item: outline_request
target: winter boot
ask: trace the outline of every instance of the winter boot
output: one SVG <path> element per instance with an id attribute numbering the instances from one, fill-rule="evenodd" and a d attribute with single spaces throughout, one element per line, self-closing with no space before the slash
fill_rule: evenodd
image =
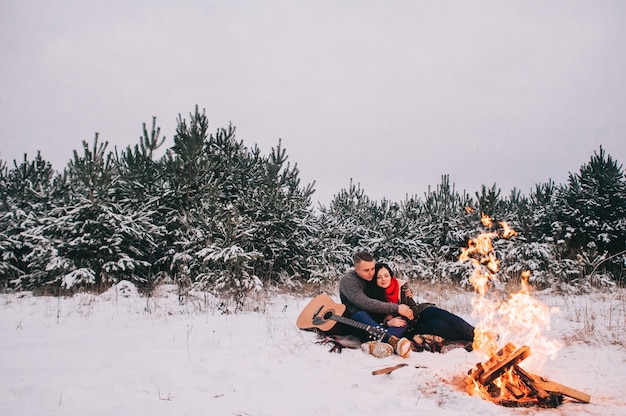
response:
<path id="1" fill-rule="evenodd" d="M 370 354 L 378 358 L 382 358 L 387 357 L 393 354 L 393 347 L 389 344 L 383 342 L 377 341 L 369 341 L 361 344 L 361 351 L 367 354 Z"/>
<path id="2" fill-rule="evenodd" d="M 439 336 L 430 334 L 416 334 L 413 338 L 417 351 L 441 352 L 445 339 Z"/>
<path id="3" fill-rule="evenodd" d="M 394 336 L 390 336 L 388 341 L 391 345 L 397 354 L 403 358 L 407 358 L 411 351 L 411 342 L 406 338 L 402 338 L 398 339 L 398 338 Z"/>

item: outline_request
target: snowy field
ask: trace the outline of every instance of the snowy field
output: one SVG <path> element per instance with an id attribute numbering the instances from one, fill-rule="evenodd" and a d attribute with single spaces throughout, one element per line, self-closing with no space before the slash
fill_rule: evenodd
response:
<path id="1" fill-rule="evenodd" d="M 28 294 L 0 294 L 0 415 L 63 415 L 74 416 L 97 415 L 388 415 L 626 415 L 626 364 L 625 291 L 581 296 L 567 296 L 542 293 L 534 295 L 547 305 L 561 309 L 553 318 L 549 335 L 564 343 L 557 357 L 534 373 L 591 395 L 591 403 L 584 404 L 568 400 L 555 409 L 525 408 L 506 408 L 464 393 L 462 379 L 483 358 L 459 348 L 444 354 L 414 353 L 405 361 L 397 356 L 380 359 L 346 348 L 341 354 L 329 353 L 329 346 L 316 344 L 316 334 L 295 328 L 296 317 L 310 299 L 276 294 L 257 302 L 256 311 L 222 315 L 217 300 L 196 297 L 181 305 L 174 290 L 166 286 L 150 299 L 137 295 L 132 287 L 124 286 L 101 295 L 78 294 L 71 298 L 37 297 Z M 449 294 L 426 293 L 425 297 L 471 321 L 471 293 L 456 292 Z M 410 364 L 387 375 L 372 376 L 371 371 L 403 362 Z"/>

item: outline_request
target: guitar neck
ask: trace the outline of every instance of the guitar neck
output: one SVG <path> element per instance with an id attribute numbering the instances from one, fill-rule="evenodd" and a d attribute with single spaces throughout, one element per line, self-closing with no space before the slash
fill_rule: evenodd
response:
<path id="1" fill-rule="evenodd" d="M 382 338 L 387 332 L 387 331 L 379 327 L 373 327 L 358 321 L 341 316 L 334 314 L 331 315 L 330 319 L 344 324 L 352 326 L 365 331 L 374 336 Z"/>

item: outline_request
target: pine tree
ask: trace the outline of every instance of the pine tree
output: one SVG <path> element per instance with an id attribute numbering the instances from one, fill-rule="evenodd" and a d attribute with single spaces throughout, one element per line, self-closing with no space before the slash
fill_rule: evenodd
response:
<path id="1" fill-rule="evenodd" d="M 404 252 L 403 254 L 398 253 L 398 258 L 392 261 L 394 267 L 399 275 L 404 275 L 408 278 L 412 277 L 429 278 L 433 276 L 433 271 L 429 268 L 433 247 L 429 245 L 429 236 L 433 229 L 432 225 L 426 220 L 425 205 L 423 201 L 416 196 L 408 197 L 398 206 L 400 211 L 399 226 L 401 232 L 398 240 L 394 242 L 394 246 L 403 246 Z"/>
<path id="2" fill-rule="evenodd" d="M 160 200 L 160 204 L 164 213 L 164 224 L 166 231 L 165 256 L 158 261 L 159 267 L 165 267 L 173 279 L 182 289 L 190 287 L 200 272 L 203 262 L 194 254 L 211 243 L 212 235 L 211 226 L 219 214 L 219 191 L 215 178 L 220 172 L 209 156 L 208 133 L 209 122 L 204 110 L 201 113 L 196 105 L 194 112 L 190 114 L 189 122 L 179 115 L 173 146 L 168 150 L 162 160 L 166 188 Z"/>
<path id="3" fill-rule="evenodd" d="M 555 233 L 566 242 L 564 256 L 573 259 L 578 255 L 581 260 L 588 257 L 585 274 L 594 270 L 596 264 L 612 258 L 613 266 L 606 271 L 620 274 L 623 270 L 623 255 L 626 248 L 626 182 L 623 167 L 600 147 L 599 153 L 595 151 L 588 164 L 582 165 L 578 173 L 570 173 L 568 184 L 559 190 L 557 201 L 558 205 L 557 219 L 560 226 Z"/>
<path id="4" fill-rule="evenodd" d="M 469 239 L 475 235 L 474 228 L 466 228 L 468 209 L 474 205 L 467 193 L 459 194 L 456 190 L 454 184 L 450 184 L 449 175 L 443 175 L 441 184 L 433 191 L 429 189 L 425 195 L 424 206 L 423 226 L 428 228 L 424 232 L 427 237 L 425 242 L 429 249 L 424 258 L 424 263 L 430 272 L 431 280 L 437 280 L 441 279 L 457 281 L 461 279 L 467 266 L 459 263 L 458 258 L 461 251 L 461 247 L 465 245 Z M 470 213 L 475 212 L 471 208 Z"/>
<path id="5" fill-rule="evenodd" d="M 323 212 L 335 218 L 339 227 L 337 232 L 343 236 L 343 241 L 355 251 L 359 249 L 365 249 L 373 252 L 372 241 L 377 241 L 380 237 L 375 226 L 377 210 L 375 202 L 369 198 L 359 184 L 354 184 L 351 179 L 348 190 L 342 189 L 333 199 L 330 204 L 329 209 Z"/>
<path id="6" fill-rule="evenodd" d="M 158 207 L 158 201 L 155 201 L 155 196 L 160 196 L 165 189 L 163 175 L 163 168 L 159 162 L 154 159 L 154 152 L 162 146 L 166 138 L 160 136 L 160 128 L 156 126 L 156 118 L 153 118 L 151 131 L 149 135 L 145 123 L 143 123 L 143 134 L 140 138 L 140 142 L 133 147 L 129 146 L 119 154 L 115 154 L 115 164 L 118 177 L 115 189 L 115 199 L 121 203 L 138 206 L 148 204 L 152 208 Z"/>
<path id="7" fill-rule="evenodd" d="M 552 225 L 557 221 L 558 210 L 554 208 L 557 206 L 557 200 L 558 186 L 551 180 L 545 183 L 535 185 L 528 198 L 529 208 L 533 212 L 532 227 L 530 231 L 531 239 L 536 241 L 554 242 Z"/>
<path id="8" fill-rule="evenodd" d="M 4 286 L 22 289 L 32 289 L 45 282 L 46 273 L 45 268 L 48 263 L 49 255 L 55 253 L 47 238 L 43 235 L 42 230 L 46 223 L 48 212 L 64 199 L 65 185 L 65 177 L 55 174 L 50 163 L 44 160 L 39 152 L 31 162 L 26 155 L 19 165 L 14 160 L 14 169 L 8 170 L 3 162 L 0 172 L 1 214 L 0 221 L 0 246 L 4 255 L 0 261 L 0 275 Z"/>
<path id="9" fill-rule="evenodd" d="M 139 234 L 146 233 L 137 243 L 134 255 L 148 266 L 142 270 L 136 270 L 146 282 L 146 288 L 149 292 L 159 276 L 169 271 L 169 261 L 164 260 L 167 256 L 166 223 L 169 211 L 163 201 L 168 189 L 165 179 L 163 163 L 154 159 L 154 152 L 164 144 L 165 137 L 160 138 L 160 129 L 156 125 L 156 118 L 153 118 L 150 135 L 144 122 L 143 127 L 143 135 L 133 149 L 129 146 L 119 154 L 116 153 L 115 162 L 117 177 L 115 191 L 115 200 L 128 212 L 140 218 L 143 228 Z"/>
<path id="10" fill-rule="evenodd" d="M 342 228 L 345 224 L 341 219 L 333 215 L 330 215 L 327 208 L 322 206 L 318 215 L 314 215 L 311 219 L 308 225 L 311 229 L 313 235 L 307 243 L 308 253 L 307 263 L 310 271 L 309 283 L 322 284 L 334 281 L 341 276 L 351 267 L 352 261 L 353 248 L 344 241 L 344 237 L 341 232 Z"/>
<path id="11" fill-rule="evenodd" d="M 333 198 L 328 207 L 321 205 L 316 226 L 319 228 L 318 238 L 314 240 L 318 243 L 318 251 L 316 267 L 319 271 L 320 281 L 335 279 L 345 273 L 352 266 L 352 256 L 355 251 L 362 249 L 373 251 L 372 243 L 379 239 L 375 225 L 375 204 L 365 193 L 361 186 L 350 181 L 348 189 L 342 189 Z"/>
<path id="12" fill-rule="evenodd" d="M 165 164 L 171 191 L 165 201 L 171 212 L 168 228 L 170 237 L 171 269 L 174 274 L 184 275 L 191 285 L 223 295 L 233 295 L 238 305 L 243 302 L 248 291 L 271 282 L 283 282 L 292 278 L 307 278 L 311 272 L 308 263 L 307 241 L 310 227 L 312 185 L 301 187 L 297 166 L 288 164 L 285 150 L 280 144 L 265 158 L 256 145 L 251 151 L 237 138 L 234 126 L 219 129 L 213 134 L 208 134 L 208 118 L 196 108 L 195 113 L 191 114 L 189 123 L 180 116 L 173 148 L 167 152 Z"/>
<path id="13" fill-rule="evenodd" d="M 51 240 L 56 256 L 50 261 L 46 269 L 54 278 L 51 283 L 62 288 L 71 289 L 78 287 L 102 289 L 123 279 L 139 282 L 145 281 L 145 271 L 150 265 L 145 259 L 145 252 L 141 249 L 152 244 L 152 224 L 143 211 L 133 212 L 114 200 L 117 177 L 111 153 L 106 150 L 108 142 L 100 143 L 96 133 L 92 148 L 83 140 L 83 154 L 74 151 L 74 157 L 67 167 L 71 185 L 69 202 L 65 205 L 57 207 L 51 211 L 49 223 L 43 229 L 44 235 Z"/>
<path id="14" fill-rule="evenodd" d="M 255 266 L 259 260 L 263 258 L 262 247 L 256 247 L 252 244 L 256 231 L 243 197 L 257 187 L 262 177 L 260 169 L 262 158 L 258 149 L 249 152 L 241 140 L 237 140 L 235 127 L 231 125 L 227 128 L 223 128 L 208 136 L 206 144 L 206 156 L 212 169 L 211 186 L 215 193 L 206 194 L 202 201 L 202 211 L 206 213 L 206 221 L 201 228 L 202 232 L 198 235 L 203 240 L 197 239 L 194 255 L 199 261 L 199 274 L 193 279 L 199 287 L 217 295 L 234 298 L 237 309 L 242 306 L 249 292 L 264 287 L 259 275 L 259 271 Z"/>
<path id="15" fill-rule="evenodd" d="M 279 140 L 277 147 L 273 148 L 268 156 L 261 160 L 259 184 L 241 197 L 244 202 L 243 212 L 248 216 L 255 230 L 251 242 L 253 247 L 264 255 L 256 267 L 263 281 L 275 282 L 288 280 L 294 277 L 307 279 L 310 274 L 307 263 L 308 254 L 307 241 L 313 235 L 308 224 L 312 216 L 311 199 L 313 184 L 301 187 L 297 165 L 291 166 L 287 160 L 286 151 Z M 256 172 L 248 172 L 256 176 Z"/>
<path id="16" fill-rule="evenodd" d="M 484 185 L 482 185 L 480 193 L 478 192 L 475 193 L 477 201 L 477 209 L 483 214 L 489 217 L 494 218 L 501 217 L 504 212 L 504 205 L 500 195 L 501 195 L 501 191 L 494 182 L 491 188 L 488 188 Z"/>

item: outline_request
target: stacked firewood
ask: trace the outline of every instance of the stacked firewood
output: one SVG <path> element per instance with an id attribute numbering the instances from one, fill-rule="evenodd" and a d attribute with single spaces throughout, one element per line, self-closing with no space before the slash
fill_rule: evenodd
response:
<path id="1" fill-rule="evenodd" d="M 504 406 L 512 407 L 525 406 L 556 407 L 563 402 L 563 395 L 581 402 L 587 403 L 591 400 L 589 395 L 549 380 L 545 378 L 528 372 L 519 367 L 519 363 L 530 355 L 530 348 L 526 346 L 518 348 L 513 343 L 508 343 L 492 357 L 483 363 L 478 363 L 475 368 L 469 371 L 465 381 L 467 385 L 466 390 L 471 394 L 480 394 L 486 399 Z"/>

